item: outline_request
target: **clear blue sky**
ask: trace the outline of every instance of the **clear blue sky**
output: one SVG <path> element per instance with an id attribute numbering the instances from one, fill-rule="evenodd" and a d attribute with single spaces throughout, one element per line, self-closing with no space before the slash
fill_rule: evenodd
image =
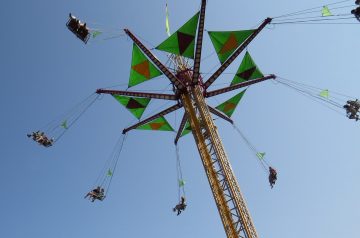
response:
<path id="1" fill-rule="evenodd" d="M 84 45 L 69 32 L 65 26 L 69 12 L 88 22 L 89 26 L 118 30 L 128 28 L 142 38 L 150 48 L 166 39 L 165 24 L 165 0 L 144 1 L 56 1 L 34 0 L 30 1 L 4 0 L 0 8 L 1 32 L 0 57 L 1 85 L 0 104 L 1 112 L 0 123 L 3 137 L 0 141 L 0 184 L 1 190 L 0 217 L 1 237 L 13 238 L 146 237 L 226 237 L 192 136 L 188 135 L 179 142 L 189 208 L 179 218 L 170 210 L 177 201 L 175 154 L 173 143 L 175 133 L 140 131 L 130 132 L 106 201 L 92 203 L 83 199 L 84 194 L 90 189 L 114 146 L 123 128 L 135 121 L 130 113 L 109 96 L 105 96 L 91 107 L 54 147 L 46 149 L 35 144 L 26 137 L 26 133 L 41 127 L 86 97 L 98 88 L 127 83 L 130 69 L 132 42 L 125 37 Z M 278 182 L 272 191 L 268 185 L 267 178 L 251 152 L 230 125 L 221 121 L 216 121 L 226 149 L 260 237 L 276 238 L 325 237 L 359 237 L 360 206 L 358 201 L 360 176 L 359 147 L 359 124 L 344 117 L 280 85 L 266 82 L 251 87 L 233 117 L 240 128 L 258 149 L 266 152 L 267 160 L 278 169 Z M 358 76 L 360 24 L 350 25 L 280 25 L 265 29 L 248 48 L 257 64 L 265 74 L 273 73 L 292 80 L 360 97 Z M 259 1 L 218 1 L 208 0 L 206 30 L 230 30 L 249 29 L 258 25 L 263 19 L 330 3 L 329 1 Z M 200 1 L 188 0 L 177 1 L 168 0 L 171 31 L 176 30 L 199 9 Z M 136 89 L 164 89 L 169 83 L 164 77 L 145 84 Z M 203 72 L 209 72 L 217 63 L 216 55 L 212 55 L 201 68 Z M 149 116 L 164 106 L 164 102 L 154 102 L 145 114 Z M 203 56 L 214 53 L 209 38 L 205 36 Z M 171 125 L 178 125 L 181 114 L 169 116 Z M 217 83 L 229 83 L 233 76 L 226 73 Z M 226 72 L 235 72 L 240 62 L 240 57 Z M 220 102 L 234 94 L 216 99 Z M 154 51 L 163 60 L 165 54 Z"/>

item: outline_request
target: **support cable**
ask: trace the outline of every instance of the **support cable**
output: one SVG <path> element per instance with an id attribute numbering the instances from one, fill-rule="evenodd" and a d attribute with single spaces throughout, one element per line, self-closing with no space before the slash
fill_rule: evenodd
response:
<path id="1" fill-rule="evenodd" d="M 78 120 L 97 99 L 99 99 L 99 95 L 93 93 L 87 97 L 79 103 L 74 107 L 66 112 L 58 116 L 53 120 L 48 123 L 44 126 L 40 128 L 39 132 L 44 132 L 46 136 L 47 137 L 52 139 L 54 143 L 60 139 L 70 127 L 72 127 Z"/>
<path id="2" fill-rule="evenodd" d="M 298 11 L 282 15 L 275 17 L 272 18 L 275 19 L 288 16 L 296 15 L 301 14 L 305 12 L 320 8 L 321 8 L 325 5 L 321 5 L 323 6 L 314 7 Z M 334 3 L 326 4 L 326 6 L 334 5 L 342 3 L 352 1 L 350 0 L 341 0 L 343 1 L 339 1 Z"/>
<path id="3" fill-rule="evenodd" d="M 105 197 L 107 195 L 111 185 L 112 180 L 116 170 L 121 153 L 123 149 L 124 143 L 127 138 L 127 134 L 121 134 L 120 138 L 118 139 L 112 152 L 106 161 L 103 167 L 93 185 L 93 188 L 99 186 L 105 190 Z"/>
<path id="4" fill-rule="evenodd" d="M 185 181 L 184 181 L 182 172 L 180 156 L 179 149 L 179 145 L 177 144 L 175 144 L 176 150 L 176 161 L 177 179 L 178 193 L 178 197 L 179 201 L 181 200 L 181 196 L 183 196 L 185 198 L 186 198 L 185 187 L 184 189 L 185 183 Z"/>
<path id="5" fill-rule="evenodd" d="M 249 148 L 253 151 L 253 154 L 265 172 L 266 173 L 268 173 L 268 167 L 270 167 L 270 166 L 266 161 L 264 158 L 260 158 L 259 156 L 261 153 L 253 145 L 245 136 L 240 130 L 234 122 L 233 126 L 234 128 L 244 141 L 248 147 Z"/>

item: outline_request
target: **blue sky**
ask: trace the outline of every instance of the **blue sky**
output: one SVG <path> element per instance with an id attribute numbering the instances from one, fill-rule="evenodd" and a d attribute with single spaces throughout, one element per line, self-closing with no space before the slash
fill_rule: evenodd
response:
<path id="1" fill-rule="evenodd" d="M 98 100 L 61 139 L 55 146 L 46 149 L 35 144 L 25 134 L 44 125 L 75 105 L 97 89 L 117 85 L 126 85 L 129 77 L 132 43 L 127 37 L 91 42 L 86 46 L 72 35 L 65 26 L 69 12 L 86 21 L 89 26 L 121 33 L 123 28 L 129 28 L 151 48 L 165 39 L 165 1 L 47 1 L 43 0 L 21 1 L 14 0 L 1 2 L 0 15 L 2 29 L 0 62 L 2 91 L 0 98 L 1 117 L 0 122 L 3 138 L 0 142 L 0 185 L 2 189 L 0 208 L 1 236 L 10 238 L 35 237 L 69 238 L 76 237 L 226 237 L 192 136 L 188 135 L 179 142 L 182 167 L 186 185 L 188 209 L 178 218 L 171 210 L 177 201 L 177 189 L 174 140 L 175 133 L 140 131 L 131 131 L 125 143 L 107 200 L 92 203 L 82 198 L 92 186 L 120 135 L 123 128 L 137 121 L 109 95 Z M 266 152 L 267 161 L 277 168 L 279 176 L 276 186 L 271 191 L 265 174 L 249 149 L 229 124 L 216 120 L 223 142 L 260 237 L 294 238 L 301 237 L 358 237 L 360 164 L 358 154 L 359 124 L 320 105 L 278 84 L 269 81 L 250 87 L 233 117 L 239 128 L 258 149 Z M 272 73 L 288 79 L 354 96 L 359 98 L 358 65 L 358 40 L 360 36 L 360 25 L 300 25 L 291 24 L 272 26 L 264 29 L 248 48 L 256 63 L 266 75 Z M 330 3 L 329 1 L 235 1 L 210 1 L 208 3 L 205 28 L 209 30 L 237 30 L 255 28 L 263 19 Z M 176 30 L 199 9 L 200 1 L 187 0 L 179 1 L 168 0 L 171 31 Z M 203 56 L 211 55 L 200 68 L 205 74 L 219 64 L 209 40 L 205 35 Z M 158 90 L 169 89 L 169 82 L 163 77 L 134 88 L 138 90 Z M 218 87 L 230 82 L 241 60 L 241 56 L 216 83 Z M 170 104 L 156 100 L 143 115 L 149 116 Z M 177 113 L 169 116 L 170 123 L 177 128 L 182 113 Z M 209 101 L 213 106 L 235 94 L 235 92 Z M 154 51 L 164 61 L 164 53 Z M 347 1 L 344 6 L 352 5 L 353 1 Z"/>

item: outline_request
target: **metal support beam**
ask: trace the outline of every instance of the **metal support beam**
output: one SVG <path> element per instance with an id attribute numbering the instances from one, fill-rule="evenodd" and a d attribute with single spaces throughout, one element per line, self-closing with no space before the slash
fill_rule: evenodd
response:
<path id="1" fill-rule="evenodd" d="M 217 109 L 212 107 L 208 105 L 209 111 L 215 115 L 231 123 L 232 124 L 233 124 L 233 120 L 222 112 Z"/>
<path id="2" fill-rule="evenodd" d="M 129 131 L 149 122 L 150 122 L 155 119 L 159 117 L 163 116 L 172 112 L 182 107 L 183 106 L 179 103 L 166 109 L 152 116 L 137 123 L 123 130 L 123 134 L 125 134 Z"/>
<path id="3" fill-rule="evenodd" d="M 254 84 L 271 79 L 275 79 L 276 77 L 275 75 L 271 74 L 271 75 L 264 77 L 240 83 L 227 87 L 220 89 L 207 92 L 206 93 L 205 97 L 210 97 L 225 93 L 231 91 L 244 87 Z"/>
<path id="4" fill-rule="evenodd" d="M 185 112 L 181 121 L 177 134 L 174 141 L 175 145 L 176 145 L 179 139 L 180 138 L 184 128 L 187 120 L 188 120 L 187 113 Z"/>
<path id="5" fill-rule="evenodd" d="M 118 95 L 131 96 L 140 97 L 157 99 L 172 100 L 178 100 L 178 98 L 176 95 L 170 94 L 162 94 L 154 93 L 136 92 L 127 91 L 115 90 L 97 89 L 96 92 L 98 94 L 105 94 Z"/>
<path id="6" fill-rule="evenodd" d="M 198 82 L 200 68 L 201 54 L 202 50 L 203 34 L 205 17 L 206 1 L 207 0 L 202 0 L 198 27 L 197 36 L 196 47 L 195 54 L 193 71 L 193 75 L 192 80 L 193 84 L 197 84 Z"/>
<path id="7" fill-rule="evenodd" d="M 250 43 L 260 32 L 266 25 L 270 23 L 272 19 L 270 18 L 266 18 L 263 23 L 248 37 L 232 55 L 226 60 L 212 76 L 208 79 L 204 85 L 206 90 L 212 83 L 213 83 L 238 56 Z"/>
<path id="8" fill-rule="evenodd" d="M 178 79 L 177 78 L 173 73 L 169 71 L 167 67 L 160 62 L 150 51 L 150 50 L 145 47 L 137 38 L 137 37 L 132 34 L 128 29 L 124 29 L 125 32 L 143 52 L 159 69 L 160 71 L 164 73 L 164 74 L 175 86 L 179 91 L 181 91 L 185 89 L 185 85 Z"/>
<path id="9" fill-rule="evenodd" d="M 192 129 L 194 138 L 196 142 L 199 152 L 211 189 L 222 221 L 225 229 L 225 232 L 228 238 L 237 238 L 236 229 L 232 225 L 231 212 L 226 202 L 226 199 L 223 193 L 223 189 L 222 189 L 218 180 L 218 176 L 216 173 L 215 164 L 216 166 L 217 162 L 212 160 L 213 149 L 209 149 L 213 144 L 207 144 L 206 138 L 203 132 L 204 125 L 198 116 L 198 113 L 196 109 L 193 105 L 192 99 L 190 95 L 183 94 L 181 98 L 185 109 L 189 115 L 189 119 Z"/>
<path id="10" fill-rule="evenodd" d="M 202 134 L 208 146 L 206 152 L 201 156 L 205 159 L 210 152 L 212 164 L 211 169 L 215 169 L 216 177 L 216 185 L 213 189 L 213 192 L 222 221 L 228 238 L 237 237 L 254 238 L 258 237 L 256 230 L 244 199 L 241 193 L 240 188 L 230 164 L 218 133 L 210 114 L 200 86 L 196 86 L 190 90 L 194 101 L 194 106 L 201 121 L 201 125 L 203 125 Z M 216 200 L 219 195 L 221 202 Z M 224 208 L 222 203 L 226 203 Z M 212 147 L 213 152 L 209 151 Z M 231 197 L 232 199 L 227 199 L 227 197 Z M 223 180 L 223 184 L 219 183 Z M 220 191 L 216 189 L 220 187 Z M 184 107 L 186 109 L 185 104 Z"/>

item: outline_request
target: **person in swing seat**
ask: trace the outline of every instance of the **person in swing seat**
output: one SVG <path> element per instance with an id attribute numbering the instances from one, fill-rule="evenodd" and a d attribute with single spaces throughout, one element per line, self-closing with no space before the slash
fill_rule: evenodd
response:
<path id="1" fill-rule="evenodd" d="M 358 8 L 351 10 L 351 14 L 353 14 L 359 22 L 360 20 L 360 7 L 356 7 Z"/>
<path id="2" fill-rule="evenodd" d="M 35 141 L 37 141 L 37 139 L 40 135 L 40 131 L 35 131 L 37 132 L 32 132 L 31 134 L 27 134 L 27 137 L 31 138 Z"/>
<path id="3" fill-rule="evenodd" d="M 105 198 L 105 192 L 104 188 L 102 188 L 99 186 L 96 187 L 96 188 L 86 194 L 84 198 L 85 198 L 85 199 L 89 197 L 89 199 L 93 202 L 97 199 L 101 201 Z"/>
<path id="4" fill-rule="evenodd" d="M 174 212 L 178 211 L 177 212 L 177 216 L 181 214 L 181 212 L 185 210 L 186 206 L 187 206 L 185 202 L 185 197 L 181 196 L 181 200 L 173 209 Z"/>
<path id="5" fill-rule="evenodd" d="M 69 18 L 68 27 L 72 30 L 70 31 L 77 32 L 80 26 L 80 21 L 73 16 L 71 15 L 73 14 L 69 13 Z"/>
<path id="6" fill-rule="evenodd" d="M 357 98 L 355 101 L 349 100 L 347 102 L 348 106 L 349 105 L 358 112 L 360 108 L 360 100 L 359 102 Z"/>
<path id="7" fill-rule="evenodd" d="M 98 186 L 96 188 L 86 194 L 85 198 L 84 196 L 85 199 L 89 197 L 89 200 L 90 198 L 93 203 L 97 198 L 98 197 L 99 197 L 101 192 L 101 188 L 102 187 Z"/>
<path id="8" fill-rule="evenodd" d="M 86 26 L 86 23 L 82 24 L 81 23 L 78 29 L 78 34 L 81 40 L 85 42 L 89 34 L 89 31 Z"/>
<path id="9" fill-rule="evenodd" d="M 273 187 L 274 186 L 277 179 L 277 172 L 274 168 L 270 167 L 269 168 L 269 182 L 272 189 Z"/>

